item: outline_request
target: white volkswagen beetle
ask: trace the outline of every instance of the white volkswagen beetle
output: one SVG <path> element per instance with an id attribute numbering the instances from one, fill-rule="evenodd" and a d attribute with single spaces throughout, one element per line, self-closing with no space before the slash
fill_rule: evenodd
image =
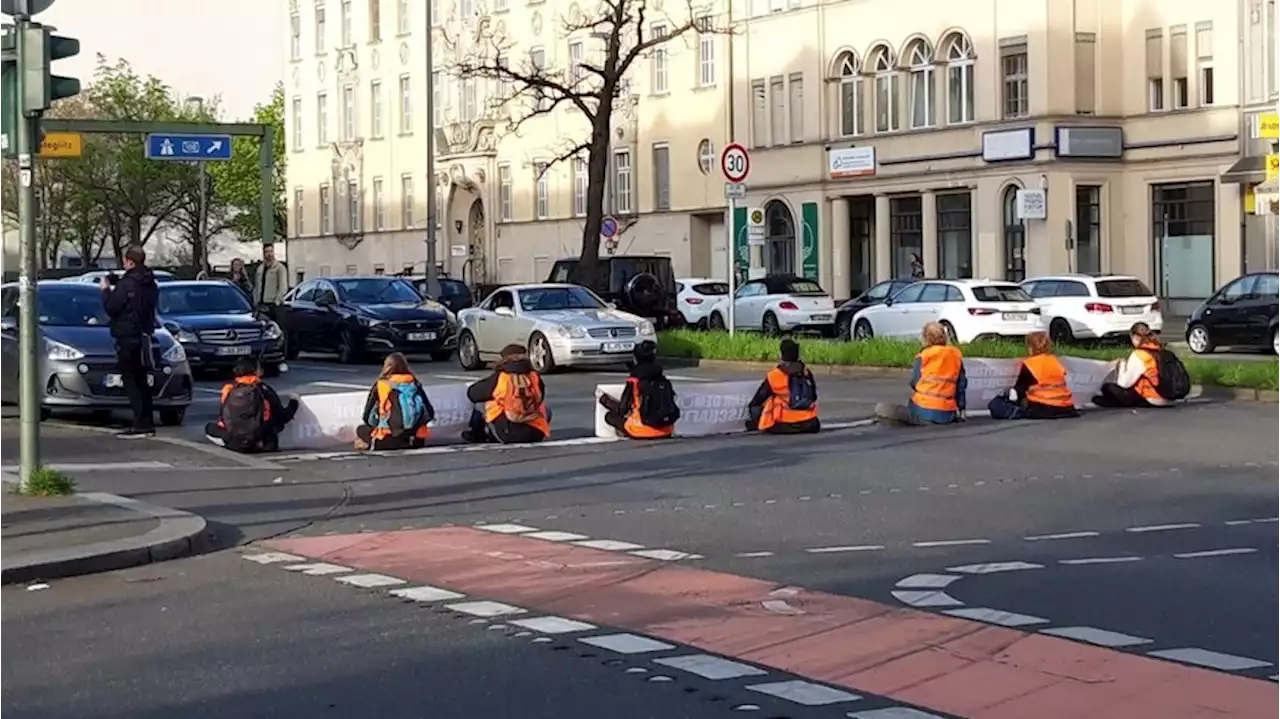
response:
<path id="1" fill-rule="evenodd" d="M 563 366 L 622 364 L 628 361 L 637 342 L 656 339 L 653 323 L 638 316 L 617 310 L 584 287 L 568 284 L 546 283 L 504 286 L 496 290 L 477 306 L 462 310 L 458 315 L 460 323 L 458 353 L 460 364 L 466 370 L 477 370 L 499 357 L 502 348 L 510 344 L 526 345 L 535 371 L 546 373 Z"/>

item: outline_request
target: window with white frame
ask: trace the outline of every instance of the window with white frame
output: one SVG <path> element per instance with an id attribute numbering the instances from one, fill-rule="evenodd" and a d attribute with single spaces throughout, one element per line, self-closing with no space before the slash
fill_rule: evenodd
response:
<path id="1" fill-rule="evenodd" d="M 353 140 L 356 136 L 357 132 L 356 125 L 356 92 L 354 86 L 348 85 L 343 87 L 342 92 L 342 115 L 341 122 L 342 124 L 341 139 L 345 141 Z"/>
<path id="2" fill-rule="evenodd" d="M 752 80 L 752 147 L 765 147 L 768 143 L 768 100 L 765 79 Z"/>
<path id="3" fill-rule="evenodd" d="M 438 27 L 442 25 L 444 19 L 440 0 L 429 0 L 431 17 L 431 27 Z"/>
<path id="4" fill-rule="evenodd" d="M 792 143 L 803 143 L 805 134 L 804 119 L 805 115 L 803 81 L 802 73 L 794 73 L 788 77 L 788 101 L 790 117 L 789 119 L 790 139 Z"/>
<path id="5" fill-rule="evenodd" d="M 326 9 L 323 2 L 319 2 L 315 5 L 314 12 L 315 54 L 321 54 L 325 53 L 327 49 L 326 42 Z"/>
<path id="6" fill-rule="evenodd" d="M 1162 111 L 1166 109 L 1165 97 L 1164 52 L 1164 28 L 1154 28 L 1146 30 L 1146 66 L 1148 110 L 1152 112 Z"/>
<path id="7" fill-rule="evenodd" d="M 614 158 L 613 209 L 615 213 L 624 215 L 633 213 L 633 186 L 632 157 L 630 149 L 620 149 L 615 151 Z"/>
<path id="8" fill-rule="evenodd" d="M 410 33 L 410 0 L 397 0 L 396 26 L 398 35 L 405 35 Z"/>
<path id="9" fill-rule="evenodd" d="M 415 227 L 415 206 L 414 183 L 412 175 L 404 174 L 401 178 L 401 190 L 400 194 L 401 208 L 401 227 L 407 229 Z"/>
<path id="10" fill-rule="evenodd" d="M 478 109 L 478 104 L 476 80 L 470 77 L 461 79 L 457 84 L 459 89 L 459 120 L 465 123 L 471 123 L 477 119 Z"/>
<path id="11" fill-rule="evenodd" d="M 1018 119 L 1029 115 L 1028 57 L 1025 39 L 1014 38 L 1006 46 L 1005 41 L 1001 40 L 1002 100 L 1002 119 Z M 1080 72 L 1081 68 L 1077 65 L 1076 72 Z"/>
<path id="12" fill-rule="evenodd" d="M 586 216 L 588 184 L 588 159 L 584 156 L 573 157 L 573 214 L 576 218 Z"/>
<path id="13" fill-rule="evenodd" d="M 786 144 L 785 126 L 786 116 L 785 91 L 784 82 L 782 76 L 776 76 L 770 79 L 769 96 L 771 116 L 771 144 L 776 145 Z"/>
<path id="14" fill-rule="evenodd" d="M 290 60 L 297 60 L 301 58 L 301 19 L 299 14 L 295 12 L 290 14 Z"/>
<path id="15" fill-rule="evenodd" d="M 969 38 L 965 34 L 957 33 L 950 37 L 947 47 L 946 61 L 948 93 L 948 123 L 953 124 L 973 122 L 975 118 L 975 93 L 974 52 Z"/>
<path id="16" fill-rule="evenodd" d="M 875 115 L 877 132 L 890 132 L 900 130 L 899 94 L 898 87 L 899 78 L 894 55 L 891 49 L 882 45 L 876 52 L 873 67 L 875 75 Z"/>
<path id="17" fill-rule="evenodd" d="M 319 190 L 320 234 L 327 235 L 331 233 L 332 207 L 330 192 L 330 188 L 328 184 L 321 184 Z"/>
<path id="18" fill-rule="evenodd" d="M 1169 69 L 1171 97 L 1171 105 L 1173 109 L 1186 109 L 1190 107 L 1191 91 L 1189 73 L 1187 46 L 1187 25 L 1177 25 L 1169 28 Z"/>
<path id="19" fill-rule="evenodd" d="M 352 6 L 351 0 L 342 0 L 340 4 L 340 40 L 342 49 L 353 46 L 353 29 Z"/>
<path id="20" fill-rule="evenodd" d="M 918 39 L 911 44 L 908 54 L 909 79 L 910 127 L 914 129 L 930 127 L 934 125 L 936 87 L 933 64 L 933 49 L 926 40 Z"/>
<path id="21" fill-rule="evenodd" d="M 475 9 L 473 0 L 458 0 L 458 7 L 459 19 L 464 23 L 469 22 L 475 18 Z"/>
<path id="22" fill-rule="evenodd" d="M 513 219 L 513 181 L 511 165 L 507 162 L 498 165 L 499 189 L 499 220 L 508 222 Z"/>
<path id="23" fill-rule="evenodd" d="M 501 73 L 495 80 L 495 97 L 499 105 L 511 97 L 511 79 Z M 509 70 L 509 61 L 506 55 L 500 54 L 495 57 L 495 67 L 504 70 Z"/>
<path id="24" fill-rule="evenodd" d="M 536 183 L 535 206 L 535 219 L 545 219 L 549 217 L 549 171 L 547 162 L 535 162 L 533 168 Z"/>
<path id="25" fill-rule="evenodd" d="M 304 220 L 305 216 L 304 207 L 304 192 L 303 188 L 299 187 L 294 189 L 294 205 L 293 209 L 294 213 L 294 218 L 293 237 L 302 237 L 305 233 L 305 224 Z"/>
<path id="26" fill-rule="evenodd" d="M 661 43 L 651 48 L 651 93 L 656 94 L 664 94 L 668 92 L 668 53 L 665 43 Z M 654 24 L 650 31 L 651 38 L 656 40 L 667 37 L 667 26 L 663 24 Z"/>
<path id="27" fill-rule="evenodd" d="M 654 211 L 664 211 L 671 209 L 669 146 L 665 143 L 655 143 L 652 148 L 652 167 L 654 187 Z"/>
<path id="28" fill-rule="evenodd" d="M 346 190 L 347 208 L 347 229 L 352 233 L 358 233 L 362 231 L 361 204 L 360 190 L 358 184 L 354 179 L 347 182 Z"/>
<path id="29" fill-rule="evenodd" d="M 508 0 L 494 0 L 493 7 L 494 12 L 500 12 L 505 11 L 509 9 L 509 4 Z"/>
<path id="30" fill-rule="evenodd" d="M 696 23 L 699 31 L 699 69 L 698 82 L 700 87 L 710 87 L 716 85 L 715 43 L 716 37 L 714 33 L 714 21 L 710 15 L 703 15 L 697 19 Z"/>
<path id="31" fill-rule="evenodd" d="M 1215 101 L 1214 73 L 1213 60 L 1213 31 L 1212 22 L 1203 22 L 1196 25 L 1197 76 L 1199 88 L 1199 102 L 1201 106 L 1213 105 Z"/>
<path id="32" fill-rule="evenodd" d="M 291 116 L 290 120 L 291 124 L 292 146 L 294 151 L 298 152 L 302 151 L 304 142 L 302 106 L 303 102 L 302 97 L 294 97 L 291 102 Z"/>
<path id="33" fill-rule="evenodd" d="M 317 132 L 317 141 L 320 146 L 327 144 L 328 140 L 327 130 L 328 118 L 328 111 L 327 94 L 323 92 L 317 94 L 317 110 L 316 114 Z"/>
<path id="34" fill-rule="evenodd" d="M 381 81 L 375 80 L 370 82 L 369 90 L 370 96 L 370 136 L 373 138 L 382 138 L 384 135 L 384 110 Z"/>
<path id="35" fill-rule="evenodd" d="M 440 128 L 444 125 L 444 119 L 447 110 L 445 100 L 447 88 L 446 78 L 443 71 L 433 71 L 432 78 L 433 122 L 433 127 Z"/>
<path id="36" fill-rule="evenodd" d="M 710 139 L 704 138 L 699 142 L 697 158 L 700 172 L 705 175 L 709 175 L 715 168 L 716 158 L 714 145 Z"/>
<path id="37" fill-rule="evenodd" d="M 380 231 L 386 228 L 385 198 L 384 191 L 384 183 L 382 177 L 375 177 L 372 181 L 372 202 L 374 213 L 374 231 Z"/>
<path id="38" fill-rule="evenodd" d="M 381 0 L 368 0 L 368 38 L 369 42 L 379 42 L 381 39 Z"/>
<path id="39" fill-rule="evenodd" d="M 838 85 L 839 135 L 845 137 L 861 135 L 864 131 L 864 125 L 861 101 L 863 94 L 858 58 L 852 52 L 846 52 L 839 57 L 836 66 L 836 74 Z"/>
<path id="40" fill-rule="evenodd" d="M 547 69 L 547 62 L 545 49 L 541 47 L 535 47 L 530 50 L 530 64 L 534 75 L 536 75 Z M 554 99 L 546 95 L 542 89 L 535 89 L 534 92 L 536 96 L 536 107 L 538 111 L 545 112 L 549 111 L 554 105 Z"/>
<path id="41" fill-rule="evenodd" d="M 570 78 L 571 82 L 575 84 L 581 81 L 583 77 L 583 43 L 580 41 L 574 41 L 569 43 L 569 56 Z"/>
<path id="42" fill-rule="evenodd" d="M 411 78 L 407 75 L 402 75 L 399 79 L 399 114 L 398 133 L 402 135 L 412 134 L 413 127 L 412 120 L 412 91 Z"/>

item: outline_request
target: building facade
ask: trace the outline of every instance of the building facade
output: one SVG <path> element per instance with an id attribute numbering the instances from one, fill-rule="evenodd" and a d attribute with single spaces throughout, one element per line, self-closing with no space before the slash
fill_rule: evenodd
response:
<path id="1" fill-rule="evenodd" d="M 849 297 L 878 280 L 909 273 L 914 254 L 929 275 L 1019 278 L 1061 271 L 1127 272 L 1142 277 L 1179 312 L 1245 269 L 1276 265 L 1274 221 L 1250 218 L 1256 175 L 1241 178 L 1237 163 L 1267 149 L 1252 139 L 1253 109 L 1275 104 L 1275 0 L 1149 2 L 1145 0 L 931 0 L 905 14 L 887 0 L 824 2 L 812 0 L 724 0 L 700 10 L 707 25 L 736 31 L 677 38 L 636 62 L 615 114 L 606 204 L 625 229 L 613 251 L 670 255 L 678 275 L 725 276 L 732 257 L 739 272 L 788 271 L 816 278 L 837 297 Z M 582 135 L 586 124 L 570 109 L 511 130 L 511 109 L 493 101 L 511 90 L 492 83 L 451 79 L 446 68 L 471 40 L 494 28 L 511 42 L 504 51 L 547 67 L 571 67 L 600 40 L 562 32 L 558 18 L 578 12 L 573 3 L 462 0 L 438 9 L 434 118 L 423 118 L 426 38 L 422 4 L 401 0 L 297 0 L 290 13 L 286 111 L 289 136 L 290 260 L 297 275 L 392 272 L 422 264 L 427 239 L 426 192 L 436 191 L 440 209 L 434 232 L 441 260 L 456 277 L 497 282 L 542 279 L 555 259 L 579 252 L 585 208 L 585 164 L 573 159 L 542 170 L 566 138 Z M 747 196 L 728 220 L 718 156 L 727 142 L 751 148 Z M 440 141 L 435 176 L 426 169 L 425 132 L 430 124 Z M 689 18 L 662 18 L 648 29 L 658 33 Z"/>

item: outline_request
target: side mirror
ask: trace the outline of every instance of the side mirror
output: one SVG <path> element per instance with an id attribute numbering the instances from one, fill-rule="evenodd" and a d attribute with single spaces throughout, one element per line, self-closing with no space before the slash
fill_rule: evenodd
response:
<path id="1" fill-rule="evenodd" d="M 606 302 L 606 306 L 610 309 L 614 309 L 614 310 L 618 309 L 618 307 L 617 303 L 613 301 L 608 301 L 610 302 Z"/>
<path id="2" fill-rule="evenodd" d="M 894 302 L 893 298 L 889 297 L 891 298 L 886 298 L 883 302 L 884 306 L 888 307 L 893 306 Z"/>
<path id="3" fill-rule="evenodd" d="M 493 310 L 495 314 L 505 317 L 514 317 L 514 312 L 513 308 L 505 306 L 497 307 Z"/>

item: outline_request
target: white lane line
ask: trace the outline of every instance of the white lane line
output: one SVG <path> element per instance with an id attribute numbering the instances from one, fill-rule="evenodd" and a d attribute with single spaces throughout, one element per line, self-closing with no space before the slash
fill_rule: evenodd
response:
<path id="1" fill-rule="evenodd" d="M 1049 623 L 1048 619 L 996 609 L 980 607 L 945 610 L 944 613 L 952 616 L 979 621 L 986 623 L 1009 627 L 1019 627 L 1031 625 Z"/>
<path id="2" fill-rule="evenodd" d="M 491 617 L 516 614 L 523 614 L 527 612 L 525 609 L 502 603 L 491 601 L 473 601 L 446 605 L 447 609 L 479 617 Z"/>
<path id="3" fill-rule="evenodd" d="M 915 589 L 941 589 L 946 587 L 962 577 L 947 575 L 922 573 L 909 576 L 899 581 L 895 586 L 902 588 Z"/>
<path id="4" fill-rule="evenodd" d="M 1198 648 L 1179 648 L 1148 652 L 1147 655 L 1206 667 L 1220 670 L 1233 671 L 1271 666 L 1271 662 L 1221 653 Z"/>
<path id="5" fill-rule="evenodd" d="M 1075 532 L 1071 532 L 1052 534 L 1028 536 L 1023 538 L 1026 541 L 1042 541 L 1081 538 L 1094 537 L 1100 536 L 1100 533 L 1095 531 L 1079 531 Z"/>
<path id="6" fill-rule="evenodd" d="M 463 594 L 431 586 L 419 586 L 417 587 L 403 588 L 390 590 L 389 594 L 403 599 L 426 603 L 465 598 Z"/>
<path id="7" fill-rule="evenodd" d="M 1138 533 L 1153 532 L 1197 528 L 1203 526 L 1198 523 L 1174 523 L 1176 524 L 1154 525 L 1125 528 L 1125 532 Z"/>
<path id="8" fill-rule="evenodd" d="M 569 532 L 557 531 L 541 531 L 523 535 L 525 537 L 529 537 L 547 541 L 558 542 L 564 542 L 588 539 L 587 535 L 583 535 Z"/>
<path id="9" fill-rule="evenodd" d="M 324 563 L 308 563 L 296 565 L 284 566 L 284 570 L 299 572 L 305 575 L 312 576 L 322 576 L 345 573 L 353 571 L 351 568 L 339 565 Z"/>
<path id="10" fill-rule="evenodd" d="M 213 388 L 197 386 L 192 389 L 198 392 L 202 392 L 213 395 L 221 395 L 221 389 L 217 388 Z"/>
<path id="11" fill-rule="evenodd" d="M 653 661 L 657 664 L 682 670 L 710 680 L 721 680 L 752 676 L 758 676 L 767 675 L 766 671 L 753 666 L 707 654 L 690 655 L 662 658 Z"/>
<path id="12" fill-rule="evenodd" d="M 556 616 L 546 616 L 533 618 L 513 620 L 508 623 L 516 626 L 546 634 L 559 634 L 581 632 L 596 629 L 596 625 Z"/>
<path id="13" fill-rule="evenodd" d="M 1183 553 L 1174 554 L 1174 558 L 1194 558 L 1224 556 L 1254 553 L 1258 551 L 1256 548 L 1230 548 L 1226 549 L 1211 550 Z"/>
<path id="14" fill-rule="evenodd" d="M 1058 563 L 1066 565 L 1079 565 L 1102 564 L 1141 561 L 1143 557 L 1133 556 L 1118 556 L 1116 557 L 1106 557 L 1088 558 L 1061 560 Z"/>
<path id="15" fill-rule="evenodd" d="M 622 541 L 606 539 L 594 539 L 596 540 L 578 541 L 573 542 L 574 545 L 590 548 L 608 551 L 629 551 L 643 548 L 643 545 Z"/>
<path id="16" fill-rule="evenodd" d="M 911 545 L 918 548 L 947 547 L 952 546 L 977 545 L 991 544 L 991 540 L 987 539 L 960 539 L 958 540 L 943 540 L 931 541 L 915 542 Z"/>
<path id="17" fill-rule="evenodd" d="M 821 427 L 825 430 L 834 430 L 854 428 L 874 425 L 877 421 L 873 418 L 868 418 L 859 420 L 835 422 L 823 422 Z"/>
<path id="18" fill-rule="evenodd" d="M 115 470 L 124 471 L 174 469 L 173 464 L 159 461 L 127 461 L 108 463 L 99 462 L 91 463 L 49 463 L 42 466 L 54 470 L 71 473 L 91 471 L 110 471 Z M 16 474 L 19 470 L 18 465 L 3 465 L 0 470 L 6 473 Z"/>
<path id="19" fill-rule="evenodd" d="M 274 462 L 298 462 L 320 460 L 370 459 L 383 459 L 410 456 L 423 456 L 471 452 L 486 452 L 519 450 L 539 447 L 543 448 L 605 444 L 622 441 L 619 437 L 581 437 L 525 444 L 459 444 L 437 445 L 412 449 L 383 451 L 374 453 L 343 450 L 289 454 L 273 457 Z M 266 468 L 278 468 L 273 465 Z"/>
<path id="20" fill-rule="evenodd" d="M 754 552 L 750 552 L 738 553 L 732 556 L 740 558 L 756 558 L 771 557 L 775 556 L 775 553 L 770 551 L 758 551 Z"/>
<path id="21" fill-rule="evenodd" d="M 1084 642 L 1107 647 L 1125 647 L 1150 643 L 1154 640 L 1096 628 L 1084 626 L 1074 626 L 1043 629 L 1041 633 Z"/>
<path id="22" fill-rule="evenodd" d="M 667 549 L 650 549 L 650 550 L 631 551 L 630 555 L 663 561 L 675 561 L 683 559 L 701 559 L 703 555 L 689 553 Z"/>
<path id="23" fill-rule="evenodd" d="M 268 552 L 256 554 L 243 555 L 242 559 L 263 565 L 281 562 L 299 562 L 305 559 L 304 557 L 281 552 Z"/>
<path id="24" fill-rule="evenodd" d="M 510 523 L 497 524 L 479 525 L 475 528 L 491 532 L 503 534 L 518 534 L 528 532 L 534 532 L 538 531 L 536 528 L 523 525 Z"/>
<path id="25" fill-rule="evenodd" d="M 805 552 L 813 554 L 840 553 L 846 552 L 873 551 L 886 549 L 883 545 L 842 545 L 840 546 L 835 546 L 811 548 L 805 549 Z"/>
<path id="26" fill-rule="evenodd" d="M 938 715 L 907 707 L 889 707 L 881 709 L 846 714 L 850 719 L 944 719 Z"/>
<path id="27" fill-rule="evenodd" d="M 948 568 L 947 571 L 978 575 L 1043 568 L 1043 565 L 1019 561 L 1000 562 L 966 565 Z"/>
<path id="28" fill-rule="evenodd" d="M 335 577 L 335 581 L 353 586 L 364 588 L 375 588 L 380 587 L 395 586 L 408 583 L 405 580 L 390 576 L 381 574 L 372 573 L 370 574 L 362 574 L 348 575 Z"/>
<path id="29" fill-rule="evenodd" d="M 1225 521 L 1224 524 L 1230 526 L 1235 526 L 1259 523 L 1273 523 L 1279 521 L 1275 516 L 1270 518 L 1261 518 L 1251 519 L 1233 520 Z"/>
<path id="30" fill-rule="evenodd" d="M 669 374 L 665 376 L 670 380 L 692 382 L 707 382 L 718 381 L 714 378 L 700 377 L 696 376 L 676 375 Z"/>
<path id="31" fill-rule="evenodd" d="M 354 368 L 344 367 L 328 363 L 316 362 L 313 360 L 294 360 L 289 363 L 291 374 L 301 371 L 319 372 L 354 373 L 359 373 L 368 371 Z"/>
<path id="32" fill-rule="evenodd" d="M 772 696 L 806 706 L 820 706 L 838 703 L 860 700 L 861 696 L 829 687 L 798 680 L 787 681 L 745 686 L 745 689 Z"/>
<path id="33" fill-rule="evenodd" d="M 310 385 L 332 388 L 343 389 L 367 390 L 370 385 L 364 385 L 351 383 L 337 382 L 325 380 L 320 380 L 307 383 Z"/>
<path id="34" fill-rule="evenodd" d="M 962 606 L 964 604 L 942 591 L 893 591 L 891 595 L 905 604 L 915 607 L 955 607 Z"/>
<path id="35" fill-rule="evenodd" d="M 470 383 L 481 379 L 480 375 L 473 376 L 454 374 L 432 373 L 431 376 L 436 378 L 466 382 Z"/>
<path id="36" fill-rule="evenodd" d="M 615 634 L 581 638 L 580 642 L 604 649 L 623 654 L 634 654 L 668 650 L 675 648 L 674 645 L 669 644 L 641 636 L 627 633 Z"/>

